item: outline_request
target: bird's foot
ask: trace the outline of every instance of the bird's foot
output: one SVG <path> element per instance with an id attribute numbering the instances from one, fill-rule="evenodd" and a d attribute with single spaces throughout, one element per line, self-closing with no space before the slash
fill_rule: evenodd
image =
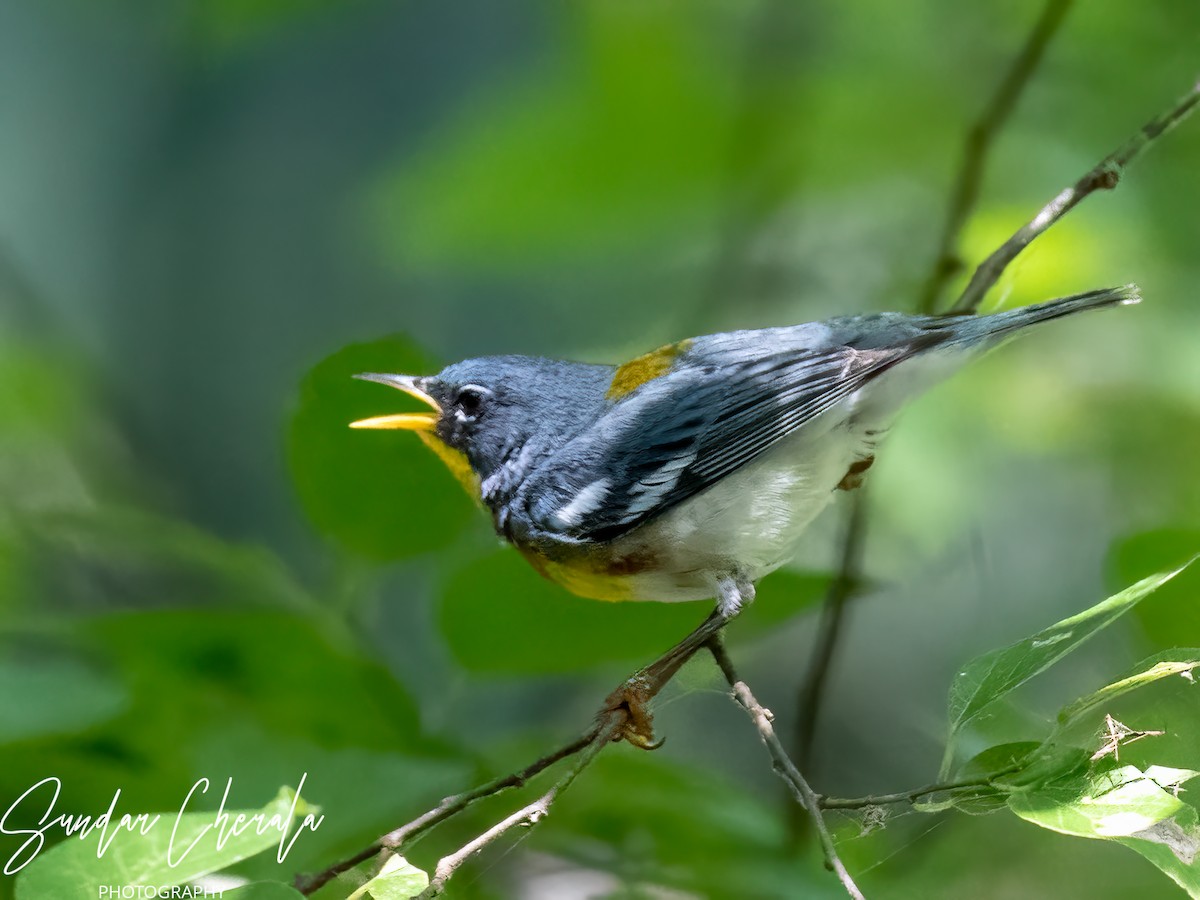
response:
<path id="1" fill-rule="evenodd" d="M 623 709 L 627 715 L 624 727 L 613 737 L 614 742 L 624 740 L 641 749 L 654 750 L 662 746 L 665 739 L 656 738 L 653 726 L 653 718 L 649 705 L 657 691 L 644 669 L 631 677 L 608 696 L 602 708 L 601 715 Z"/>
<path id="2" fill-rule="evenodd" d="M 701 625 L 656 661 L 634 674 L 607 697 L 601 709 L 600 716 L 623 709 L 627 716 L 625 725 L 614 737 L 615 741 L 625 740 L 642 749 L 652 750 L 662 746 L 663 740 L 655 737 L 650 703 L 687 660 L 719 634 L 723 627 L 754 599 L 755 589 L 749 580 L 740 576 L 729 576 L 719 581 L 717 607 Z"/>

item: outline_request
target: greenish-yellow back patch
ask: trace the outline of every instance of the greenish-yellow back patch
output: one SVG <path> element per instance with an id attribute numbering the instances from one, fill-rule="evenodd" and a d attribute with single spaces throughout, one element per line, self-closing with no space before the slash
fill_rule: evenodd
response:
<path id="1" fill-rule="evenodd" d="M 667 373 L 673 366 L 677 358 L 686 352 L 692 344 L 690 338 L 659 348 L 625 363 L 617 369 L 606 394 L 608 399 L 615 400 L 627 395 L 642 385 Z"/>

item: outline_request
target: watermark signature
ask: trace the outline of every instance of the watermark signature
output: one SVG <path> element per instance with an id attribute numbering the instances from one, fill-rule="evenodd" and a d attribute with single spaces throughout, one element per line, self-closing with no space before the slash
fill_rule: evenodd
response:
<path id="1" fill-rule="evenodd" d="M 14 875 L 35 859 L 44 847 L 48 836 L 57 833 L 82 840 L 97 835 L 96 856 L 101 859 L 120 833 L 148 835 L 167 826 L 162 813 L 117 814 L 122 790 L 116 790 L 107 809 L 96 815 L 60 812 L 57 808 L 62 790 L 62 779 L 50 776 L 29 787 L 0 817 L 0 834 L 26 838 L 4 864 L 3 875 Z M 227 779 L 218 809 L 211 813 L 189 812 L 190 807 L 211 788 L 209 778 L 201 778 L 192 785 L 177 812 L 169 819 L 170 829 L 165 862 L 170 869 L 179 866 L 198 845 L 215 840 L 216 850 L 221 851 L 231 838 L 251 831 L 260 836 L 274 831 L 279 834 L 276 860 L 281 864 L 302 834 L 317 831 L 325 816 L 306 813 L 292 829 L 307 773 L 300 778 L 287 811 L 228 812 L 227 808 L 233 785 L 232 777 Z M 28 819 L 30 812 L 40 812 L 36 827 L 16 827 L 10 823 L 20 818 Z M 188 827 L 182 828 L 184 816 L 202 816 L 202 823 L 197 833 L 195 818 L 188 819 Z M 101 894 L 100 899 L 128 896 L 123 893 Z M 158 893 L 157 897 L 207 896 Z M 113 891 L 133 886 L 114 886 Z"/>

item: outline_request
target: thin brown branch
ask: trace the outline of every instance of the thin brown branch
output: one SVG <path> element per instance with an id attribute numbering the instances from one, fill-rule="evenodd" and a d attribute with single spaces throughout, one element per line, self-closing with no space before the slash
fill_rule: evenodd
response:
<path id="1" fill-rule="evenodd" d="M 979 265 L 962 294 L 950 310 L 950 314 L 970 314 L 975 312 L 986 294 L 997 282 L 1010 263 L 1035 239 L 1047 230 L 1089 195 L 1098 190 L 1111 190 L 1117 186 L 1127 166 L 1152 143 L 1188 116 L 1200 102 L 1200 81 L 1170 108 L 1146 124 L 1133 136 L 1070 186 L 1062 191 L 1043 207 L 1033 219 L 1024 225 Z"/>
<path id="2" fill-rule="evenodd" d="M 863 550 L 866 538 L 865 487 L 860 487 L 854 492 L 850 502 L 847 522 L 842 540 L 838 572 L 830 586 L 822 607 L 821 620 L 809 669 L 798 696 L 795 742 L 795 751 L 799 765 L 807 770 L 810 766 L 814 739 L 826 682 L 840 639 L 846 606 L 859 582 Z"/>
<path id="3" fill-rule="evenodd" d="M 822 815 L 817 796 L 799 770 L 789 757 L 773 727 L 771 713 L 759 704 L 747 685 L 739 677 L 719 637 L 715 636 L 708 644 L 709 649 L 731 688 L 733 697 L 750 717 L 771 757 L 773 769 L 789 786 L 795 799 L 811 816 L 820 840 L 828 867 L 836 874 L 848 895 L 856 900 L 863 900 L 863 896 L 839 857 L 831 835 Z"/>
<path id="4" fill-rule="evenodd" d="M 316 874 L 296 877 L 295 886 L 304 896 L 310 896 L 339 875 L 379 855 L 412 843 L 432 828 L 484 799 L 508 789 L 522 787 L 533 777 L 562 760 L 583 752 L 587 760 L 578 765 L 546 795 L 494 826 L 478 838 L 480 849 L 522 820 L 532 824 L 544 811 L 531 818 L 539 804 L 549 798 L 546 808 L 601 748 L 613 740 L 625 740 L 643 749 L 653 749 L 660 744 L 655 740 L 649 704 L 687 661 L 726 625 L 730 619 L 714 612 L 695 630 L 652 663 L 632 675 L 607 697 L 598 711 L 594 725 L 579 737 L 516 772 L 495 779 L 475 789 L 445 798 L 439 805 L 383 836 L 366 848 Z M 451 872 L 461 863 L 454 863 Z"/>
<path id="5" fill-rule="evenodd" d="M 394 850 L 413 842 L 430 829 L 481 800 L 509 789 L 522 787 L 532 778 L 561 760 L 576 754 L 590 746 L 599 730 L 597 725 L 588 732 L 537 760 L 520 770 L 497 778 L 472 790 L 444 798 L 439 805 L 382 837 L 358 853 L 333 865 L 319 873 L 296 879 L 296 888 L 303 894 L 310 895 L 337 876 L 387 850 Z"/>
<path id="6" fill-rule="evenodd" d="M 558 796 L 566 790 L 583 769 L 587 767 L 609 743 L 619 738 L 626 724 L 627 714 L 625 710 L 612 710 L 598 726 L 593 736 L 568 772 L 546 792 L 536 800 L 497 823 L 452 853 L 440 859 L 428 886 L 416 900 L 429 900 L 441 894 L 449 880 L 463 863 L 512 829 L 520 825 L 531 827 L 547 815 Z"/>
<path id="7" fill-rule="evenodd" d="M 996 778 L 1017 770 L 1017 765 L 1000 771 L 991 773 L 985 777 L 930 784 L 910 791 L 868 796 L 857 798 L 835 798 L 820 796 L 817 801 L 821 809 L 833 809 L 846 810 L 902 803 L 912 803 L 921 798 L 929 795 L 990 786 Z"/>
<path id="8" fill-rule="evenodd" d="M 949 280 L 961 270 L 963 264 L 957 250 L 962 232 L 978 201 L 987 159 L 996 138 L 1006 124 L 1020 97 L 1040 63 L 1046 48 L 1057 32 L 1073 0 L 1048 0 L 1021 50 L 1014 59 L 983 112 L 966 134 L 960 167 L 950 196 L 936 257 L 918 301 L 918 311 L 928 314 L 934 312 Z"/>

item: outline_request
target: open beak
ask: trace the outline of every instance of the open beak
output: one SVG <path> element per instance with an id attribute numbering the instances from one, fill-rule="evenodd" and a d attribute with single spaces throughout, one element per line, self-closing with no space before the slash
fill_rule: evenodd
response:
<path id="1" fill-rule="evenodd" d="M 353 376 L 358 379 L 380 383 L 396 388 L 422 401 L 433 408 L 434 412 L 405 413 L 372 417 L 351 422 L 349 427 L 360 429 L 398 429 L 425 432 L 431 432 L 435 429 L 441 410 L 439 404 L 420 387 L 424 380 L 418 377 L 392 374 L 364 373 Z"/>

